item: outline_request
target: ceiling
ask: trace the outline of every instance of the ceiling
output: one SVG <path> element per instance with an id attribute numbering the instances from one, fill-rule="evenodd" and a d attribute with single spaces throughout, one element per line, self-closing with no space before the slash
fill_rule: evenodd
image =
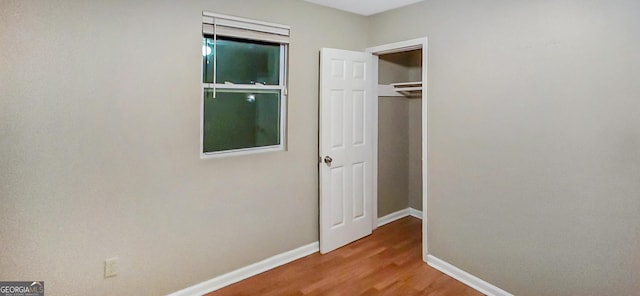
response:
<path id="1" fill-rule="evenodd" d="M 319 5 L 330 7 L 358 14 L 367 16 L 397 8 L 425 0 L 303 0 L 305 1 L 315 3 Z"/>

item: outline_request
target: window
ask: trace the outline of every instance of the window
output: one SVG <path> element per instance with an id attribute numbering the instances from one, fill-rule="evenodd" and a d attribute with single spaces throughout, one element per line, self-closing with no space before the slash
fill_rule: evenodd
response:
<path id="1" fill-rule="evenodd" d="M 233 17 L 203 12 L 202 65 L 202 103 L 201 154 L 202 158 L 228 155 L 283 150 L 285 139 L 286 107 L 287 90 L 286 85 L 287 54 L 289 27 Z"/>

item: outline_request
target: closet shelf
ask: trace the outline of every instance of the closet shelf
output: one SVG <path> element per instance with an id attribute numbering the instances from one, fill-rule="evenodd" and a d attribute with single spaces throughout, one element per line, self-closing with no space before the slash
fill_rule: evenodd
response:
<path id="1" fill-rule="evenodd" d="M 420 97 L 422 93 L 422 82 L 403 82 L 401 83 L 392 83 L 388 85 L 379 85 L 378 92 L 379 96 L 395 96 L 416 97 Z"/>

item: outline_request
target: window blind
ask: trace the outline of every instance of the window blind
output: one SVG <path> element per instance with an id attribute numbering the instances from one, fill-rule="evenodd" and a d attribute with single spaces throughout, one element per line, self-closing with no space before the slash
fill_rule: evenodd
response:
<path id="1" fill-rule="evenodd" d="M 234 37 L 246 39 L 287 44 L 289 43 L 290 30 L 289 26 L 252 20 L 233 16 L 229 16 L 207 12 L 203 12 L 203 34 L 208 35 L 212 35 Z"/>

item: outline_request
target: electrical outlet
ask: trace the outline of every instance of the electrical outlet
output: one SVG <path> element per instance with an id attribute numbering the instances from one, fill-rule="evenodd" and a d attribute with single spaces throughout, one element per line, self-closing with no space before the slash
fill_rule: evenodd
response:
<path id="1" fill-rule="evenodd" d="M 111 258 L 105 259 L 104 266 L 104 279 L 109 278 L 117 276 L 118 262 L 118 257 L 115 257 Z"/>

